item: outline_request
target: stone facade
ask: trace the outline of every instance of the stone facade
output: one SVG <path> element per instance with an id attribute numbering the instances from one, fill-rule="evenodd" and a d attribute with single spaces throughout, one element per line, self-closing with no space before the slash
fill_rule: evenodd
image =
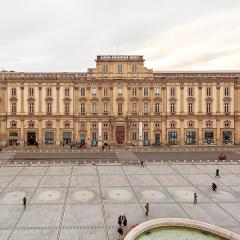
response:
<path id="1" fill-rule="evenodd" d="M 150 145 L 155 144 L 240 144 L 240 72 L 156 72 L 151 69 L 144 67 L 144 60 L 142 56 L 118 56 L 97 56 L 95 68 L 90 68 L 87 72 L 81 73 L 48 73 L 0 72 L 0 138 L 1 144 L 14 144 L 27 145 L 37 142 L 41 145 L 58 145 L 73 142 L 84 142 L 88 145 L 117 144 Z"/>

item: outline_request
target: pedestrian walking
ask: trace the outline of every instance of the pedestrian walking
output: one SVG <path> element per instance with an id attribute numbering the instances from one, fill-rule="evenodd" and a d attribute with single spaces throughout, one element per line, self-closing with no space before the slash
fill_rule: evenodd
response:
<path id="1" fill-rule="evenodd" d="M 219 170 L 220 169 L 216 169 L 216 173 L 215 177 L 219 177 L 220 179 Z"/>
<path id="2" fill-rule="evenodd" d="M 149 203 L 146 203 L 145 208 L 145 215 L 148 216 L 149 210 Z"/>
<path id="3" fill-rule="evenodd" d="M 211 190 L 215 192 L 217 191 L 217 185 L 214 183 L 212 183 Z"/>
<path id="4" fill-rule="evenodd" d="M 196 193 L 194 193 L 194 202 L 192 203 L 197 204 L 197 199 L 198 197 Z"/>
<path id="5" fill-rule="evenodd" d="M 126 215 L 123 215 L 122 218 L 122 222 L 124 227 L 128 226 L 127 225 L 127 220 Z"/>
<path id="6" fill-rule="evenodd" d="M 118 224 L 121 228 L 122 224 L 122 218 L 121 214 L 118 218 Z"/>
<path id="7" fill-rule="evenodd" d="M 26 206 L 26 204 L 27 200 L 25 196 L 23 198 L 23 203 L 24 209 Z"/>
<path id="8" fill-rule="evenodd" d="M 144 167 L 144 163 L 142 159 L 141 162 L 141 167 Z"/>
<path id="9" fill-rule="evenodd" d="M 117 239 L 121 240 L 123 235 L 123 231 L 122 227 L 119 226 L 117 230 L 119 234 L 119 238 Z"/>

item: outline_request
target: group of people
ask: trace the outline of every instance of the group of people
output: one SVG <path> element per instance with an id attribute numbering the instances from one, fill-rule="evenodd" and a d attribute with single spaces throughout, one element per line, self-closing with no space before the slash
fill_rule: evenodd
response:
<path id="1" fill-rule="evenodd" d="M 217 184 L 216 183 L 212 183 L 211 187 L 210 188 L 211 191 L 216 192 L 217 190 Z M 197 200 L 198 196 L 197 193 L 194 193 L 193 198 L 193 203 L 196 204 L 197 204 Z M 220 178 L 219 169 L 216 169 L 216 172 L 215 177 L 216 177 Z"/>
<path id="2" fill-rule="evenodd" d="M 119 240 L 122 239 L 123 233 L 123 227 L 126 227 L 127 225 L 127 220 L 126 215 L 120 215 L 118 218 L 118 224 L 119 226 L 117 230 L 119 234 Z"/>
<path id="3" fill-rule="evenodd" d="M 119 235 L 119 240 L 122 239 L 123 235 L 123 228 L 127 227 L 127 222 L 128 222 L 125 213 L 124 215 L 120 215 L 118 218 L 118 227 L 117 231 Z M 149 203 L 145 203 L 147 204 L 144 207 L 145 211 L 145 215 L 148 216 L 149 212 Z"/>

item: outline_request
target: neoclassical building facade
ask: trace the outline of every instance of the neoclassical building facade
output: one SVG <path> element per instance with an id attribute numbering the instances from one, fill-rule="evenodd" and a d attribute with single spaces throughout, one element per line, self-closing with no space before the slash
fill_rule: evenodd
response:
<path id="1" fill-rule="evenodd" d="M 96 67 L 88 69 L 87 72 L 60 73 L 42 73 L 10 72 L 4 71 L 0 72 L 0 145 L 10 144 L 31 145 L 36 142 L 40 145 L 57 145 L 79 142 L 94 146 L 102 146 L 102 144 L 120 145 L 185 144 L 240 144 L 240 72 L 157 72 L 145 67 L 143 56 L 127 55 L 103 55 L 96 58 Z"/>

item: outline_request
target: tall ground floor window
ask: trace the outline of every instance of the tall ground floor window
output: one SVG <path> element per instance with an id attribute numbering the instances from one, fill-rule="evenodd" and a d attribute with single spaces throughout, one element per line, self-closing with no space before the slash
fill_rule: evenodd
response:
<path id="1" fill-rule="evenodd" d="M 72 132 L 63 132 L 63 143 L 66 144 L 70 144 L 72 140 Z"/>
<path id="2" fill-rule="evenodd" d="M 168 143 L 172 145 L 176 145 L 178 141 L 177 142 L 178 138 L 178 133 L 175 131 L 172 131 L 168 132 Z"/>
<path id="3" fill-rule="evenodd" d="M 232 142 L 232 132 L 230 131 L 224 131 L 222 134 L 222 140 L 223 144 L 231 144 Z"/>
<path id="4" fill-rule="evenodd" d="M 196 132 L 192 131 L 188 131 L 187 133 L 186 131 L 186 144 L 195 144 L 196 142 Z"/>
<path id="5" fill-rule="evenodd" d="M 155 133 L 155 145 L 160 145 L 160 133 Z"/>
<path id="6" fill-rule="evenodd" d="M 209 144 L 213 144 L 214 142 L 214 132 L 204 132 L 204 143 Z"/>
<path id="7" fill-rule="evenodd" d="M 48 145 L 54 144 L 54 133 L 52 132 L 45 132 L 45 144 L 50 144 Z"/>
<path id="8" fill-rule="evenodd" d="M 97 146 L 97 132 L 93 131 L 95 132 L 92 132 L 92 141 L 91 142 L 92 146 Z"/>
<path id="9" fill-rule="evenodd" d="M 80 134 L 80 143 L 85 144 L 85 134 Z"/>
<path id="10" fill-rule="evenodd" d="M 137 131 L 133 131 L 132 134 L 132 140 L 135 141 L 137 140 Z"/>
<path id="11" fill-rule="evenodd" d="M 18 132 L 9 132 L 9 144 L 10 146 L 14 146 L 19 145 Z"/>
<path id="12" fill-rule="evenodd" d="M 149 135 L 147 131 L 144 131 L 143 134 L 143 144 L 144 146 L 148 146 L 150 144 L 149 139 Z"/>

